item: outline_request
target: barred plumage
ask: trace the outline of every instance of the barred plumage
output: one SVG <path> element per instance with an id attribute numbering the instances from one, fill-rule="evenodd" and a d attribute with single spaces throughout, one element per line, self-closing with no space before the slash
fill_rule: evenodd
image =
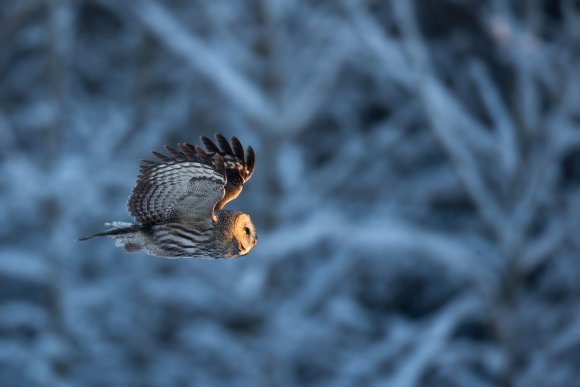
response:
<path id="1" fill-rule="evenodd" d="M 152 152 L 160 161 L 142 160 L 139 177 L 128 202 L 129 213 L 137 220 L 138 224 L 115 222 L 107 225 L 111 230 L 79 239 L 84 240 L 97 236 L 111 236 L 117 244 L 130 252 L 144 250 L 151 255 L 167 257 L 199 257 L 230 258 L 247 254 L 257 243 L 256 230 L 248 214 L 221 209 L 239 195 L 244 185 L 252 175 L 255 163 L 254 150 L 249 146 L 245 151 L 237 137 L 231 137 L 231 144 L 222 134 L 215 134 L 217 144 L 203 135 L 201 141 L 207 150 L 197 146 L 181 143 L 175 148 L 164 146 L 168 155 Z"/>
<path id="2" fill-rule="evenodd" d="M 175 255 L 184 256 L 190 256 L 207 255 L 208 249 L 203 246 L 204 242 L 208 240 L 212 233 L 212 229 L 194 229 L 186 226 L 182 223 L 178 222 L 171 222 L 151 227 L 154 231 L 154 241 L 162 250 L 172 251 Z"/>

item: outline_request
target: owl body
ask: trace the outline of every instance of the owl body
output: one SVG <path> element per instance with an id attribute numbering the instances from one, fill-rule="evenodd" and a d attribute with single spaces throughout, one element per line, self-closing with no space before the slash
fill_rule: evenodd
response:
<path id="1" fill-rule="evenodd" d="M 257 243 L 257 233 L 249 215 L 235 211 L 222 210 L 223 206 L 238 196 L 244 183 L 251 177 L 254 164 L 254 153 L 251 147 L 244 151 L 238 139 L 232 136 L 232 145 L 219 133 L 216 137 L 219 147 L 206 137 L 201 138 L 208 151 L 188 144 L 178 144 L 179 150 L 166 147 L 171 156 L 153 152 L 161 161 L 143 161 L 141 171 L 128 203 L 129 211 L 138 220 L 136 224 L 121 222 L 106 223 L 107 231 L 78 239 L 85 240 L 97 236 L 108 236 L 114 239 L 116 245 L 128 252 L 144 251 L 151 255 L 171 258 L 184 257 L 232 258 L 248 254 Z"/>
<path id="2" fill-rule="evenodd" d="M 136 252 L 144 249 L 149 255 L 169 258 L 188 257 L 204 257 L 233 258 L 247 254 L 258 243 L 255 228 L 248 214 L 238 212 L 223 210 L 216 212 L 217 221 L 208 229 L 198 229 L 177 221 L 173 221 L 154 225 L 144 226 L 120 222 L 113 222 L 106 225 L 111 228 L 109 235 L 115 240 L 115 244 L 128 252 Z"/>

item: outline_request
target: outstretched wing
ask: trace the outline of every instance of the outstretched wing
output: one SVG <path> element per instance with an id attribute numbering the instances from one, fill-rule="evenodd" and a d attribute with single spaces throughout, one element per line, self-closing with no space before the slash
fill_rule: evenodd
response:
<path id="1" fill-rule="evenodd" d="M 220 154 L 209 155 L 200 148 L 187 144 L 178 144 L 178 150 L 167 146 L 165 148 L 169 156 L 156 152 L 152 152 L 161 161 L 154 161 L 144 160 L 140 167 L 140 174 L 128 202 L 128 210 L 141 224 L 153 224 L 175 220 L 180 220 L 187 223 L 205 225 L 211 225 L 216 204 L 224 197 L 227 179 L 225 170 L 224 161 Z"/>
<path id="2" fill-rule="evenodd" d="M 231 137 L 231 145 L 224 136 L 218 133 L 215 137 L 219 147 L 208 137 L 202 136 L 201 140 L 205 146 L 208 154 L 212 156 L 219 155 L 223 158 L 226 171 L 227 180 L 224 197 L 219 201 L 215 207 L 216 210 L 220 210 L 229 202 L 236 198 L 242 190 L 243 186 L 250 178 L 253 172 L 255 161 L 255 156 L 253 148 L 249 145 L 245 152 L 239 140 L 235 137 Z"/>

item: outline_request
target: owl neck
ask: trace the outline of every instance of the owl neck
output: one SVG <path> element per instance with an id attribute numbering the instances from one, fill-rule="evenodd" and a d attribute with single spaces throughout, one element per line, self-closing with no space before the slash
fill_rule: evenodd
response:
<path id="1" fill-rule="evenodd" d="M 236 218 L 242 213 L 237 211 L 219 210 L 215 212 L 218 221 L 214 223 L 214 243 L 219 244 L 221 252 L 227 252 L 231 257 L 239 255 L 239 245 L 234 233 Z"/>
<path id="2" fill-rule="evenodd" d="M 232 230 L 237 216 L 241 214 L 242 213 L 238 211 L 222 210 L 217 210 L 216 209 L 215 214 L 217 218 L 218 219 L 216 223 L 219 224 L 229 225 Z"/>

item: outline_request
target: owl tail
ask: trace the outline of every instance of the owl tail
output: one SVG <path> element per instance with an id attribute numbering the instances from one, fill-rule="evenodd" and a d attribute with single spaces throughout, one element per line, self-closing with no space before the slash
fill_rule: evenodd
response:
<path id="1" fill-rule="evenodd" d="M 77 241 L 83 241 L 97 237 L 109 236 L 114 240 L 116 246 L 124 248 L 125 251 L 130 252 L 136 252 L 140 250 L 144 247 L 143 232 L 142 234 L 143 226 L 124 222 L 112 222 L 110 223 L 105 223 L 105 225 L 109 230 L 89 236 L 79 237 Z"/>

